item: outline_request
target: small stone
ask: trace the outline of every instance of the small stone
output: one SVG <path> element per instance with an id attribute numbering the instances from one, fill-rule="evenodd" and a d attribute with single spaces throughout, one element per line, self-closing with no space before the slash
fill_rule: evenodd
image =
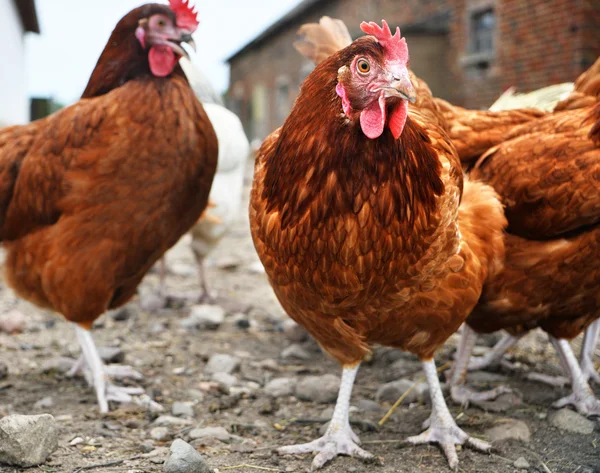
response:
<path id="1" fill-rule="evenodd" d="M 222 442 L 226 442 L 230 440 L 231 436 L 224 427 L 207 427 L 205 428 L 198 428 L 194 429 L 189 432 L 189 438 L 193 440 L 209 438 L 213 438 L 218 440 Z"/>
<path id="2" fill-rule="evenodd" d="M 0 419 L 0 463 L 24 467 L 30 467 L 39 465 L 45 462 L 50 455 L 58 448 L 58 429 L 54 417 L 48 414 L 34 416 L 14 415 Z"/>
<path id="3" fill-rule="evenodd" d="M 386 382 L 391 382 L 399 379 L 408 377 L 418 372 L 423 368 L 420 362 L 416 360 L 412 360 L 404 358 L 400 358 L 390 365 L 384 372 L 383 377 Z"/>
<path id="4" fill-rule="evenodd" d="M 156 426 L 167 425 L 190 425 L 194 422 L 192 420 L 175 417 L 167 415 L 162 415 L 157 418 L 152 424 Z"/>
<path id="5" fill-rule="evenodd" d="M 407 395 L 403 402 L 407 404 L 418 402 L 426 402 L 428 398 L 428 388 L 426 383 L 415 383 L 408 379 L 401 379 L 396 381 L 385 384 L 380 387 L 377 392 L 376 397 L 377 402 L 387 402 L 394 403 L 407 391 L 412 388 L 412 390 Z"/>
<path id="6" fill-rule="evenodd" d="M 272 359 L 266 359 L 258 363 L 258 367 L 268 371 L 277 372 L 280 368 L 276 360 Z"/>
<path id="7" fill-rule="evenodd" d="M 75 363 L 73 359 L 65 357 L 56 357 L 44 361 L 41 366 L 41 371 L 44 373 L 48 373 L 54 371 L 61 373 L 65 373 L 72 369 Z"/>
<path id="8" fill-rule="evenodd" d="M 216 330 L 221 326 L 225 319 L 225 311 L 222 307 L 214 305 L 203 304 L 192 307 L 190 315 L 185 319 L 181 320 L 180 325 L 183 328 L 187 330 L 204 329 Z"/>
<path id="9" fill-rule="evenodd" d="M 297 381 L 292 378 L 277 378 L 268 382 L 264 389 L 265 393 L 270 396 L 276 398 L 291 396 L 295 392 Z"/>
<path id="10" fill-rule="evenodd" d="M 581 415 L 575 412 L 565 408 L 566 409 L 561 409 L 554 413 L 550 417 L 550 423 L 554 426 L 562 430 L 587 435 L 592 434 L 594 430 L 594 423 Z"/>
<path id="11" fill-rule="evenodd" d="M 139 449 L 142 453 L 146 454 L 151 452 L 155 449 L 154 442 L 150 441 L 148 441 L 141 444 L 140 443 Z"/>
<path id="12" fill-rule="evenodd" d="M 286 348 L 281 352 L 281 358 L 285 360 L 295 359 L 298 360 L 310 360 L 311 356 L 301 345 L 297 344 L 293 344 Z"/>
<path id="13" fill-rule="evenodd" d="M 283 328 L 283 332 L 286 338 L 292 342 L 297 343 L 301 343 L 305 341 L 309 338 L 309 333 L 301 326 L 291 319 L 287 319 L 282 323 Z"/>
<path id="14" fill-rule="evenodd" d="M 98 352 L 103 361 L 107 363 L 122 363 L 125 359 L 125 354 L 123 350 L 117 347 L 98 347 Z"/>
<path id="15" fill-rule="evenodd" d="M 272 414 L 278 410 L 279 406 L 278 401 L 274 398 L 265 398 L 259 401 L 258 401 L 256 405 L 256 409 L 260 415 L 268 415 Z"/>
<path id="16" fill-rule="evenodd" d="M 311 401 L 321 403 L 327 403 L 334 402 L 337 397 L 341 381 L 338 376 L 331 374 L 327 374 L 322 376 L 310 376 L 306 377 L 297 383 L 295 394 L 298 399 L 305 401 Z"/>
<path id="17" fill-rule="evenodd" d="M 472 403 L 482 409 L 488 412 L 501 413 L 506 412 L 522 403 L 521 398 L 517 394 L 513 393 L 505 393 L 500 395 L 495 399 L 491 401 L 473 401 Z"/>
<path id="18" fill-rule="evenodd" d="M 205 460 L 199 452 L 195 450 L 192 446 L 180 439 L 176 439 L 171 446 L 169 454 L 164 464 L 163 469 L 164 473 L 213 473 L 213 471 L 208 465 Z"/>
<path id="19" fill-rule="evenodd" d="M 383 411 L 384 409 L 376 402 L 366 399 L 362 399 L 360 400 L 359 400 L 357 405 L 358 409 L 362 412 L 369 412 L 378 413 Z"/>
<path id="20" fill-rule="evenodd" d="M 11 334 L 15 334 L 23 332 L 26 326 L 26 320 L 25 315 L 15 309 L 1 315 L 0 316 L 0 332 Z"/>
<path id="21" fill-rule="evenodd" d="M 528 469 L 530 466 L 529 462 L 523 457 L 519 457 L 514 463 L 514 465 L 516 468 L 523 469 Z"/>
<path id="22" fill-rule="evenodd" d="M 74 446 L 85 443 L 84 442 L 84 439 L 81 437 L 76 437 L 70 441 L 69 444 L 70 446 Z"/>
<path id="23" fill-rule="evenodd" d="M 190 418 L 194 417 L 194 412 L 193 408 L 189 405 L 185 403 L 177 401 L 173 403 L 172 408 L 172 412 L 173 416 L 180 417 L 185 417 Z"/>
<path id="24" fill-rule="evenodd" d="M 143 292 L 140 296 L 140 305 L 143 311 L 148 312 L 156 312 L 164 308 L 166 304 L 166 300 L 157 294 L 153 292 Z"/>
<path id="25" fill-rule="evenodd" d="M 531 437 L 530 429 L 525 422 L 519 420 L 509 419 L 500 419 L 494 426 L 486 430 L 485 434 L 488 438 L 490 442 L 497 442 L 509 439 L 521 440 L 525 442 L 529 442 Z"/>
<path id="26" fill-rule="evenodd" d="M 0 361 L 0 380 L 2 380 L 8 377 L 9 372 L 8 367 L 6 364 Z"/>
<path id="27" fill-rule="evenodd" d="M 239 366 L 240 362 L 239 358 L 230 355 L 224 354 L 217 354 L 212 356 L 211 356 L 205 368 L 205 373 L 209 375 L 216 373 L 226 373 L 230 374 Z"/>
<path id="28" fill-rule="evenodd" d="M 211 376 L 212 381 L 216 382 L 228 388 L 230 388 L 236 384 L 237 384 L 238 380 L 236 376 L 227 373 L 219 372 L 220 373 L 215 373 Z"/>
<path id="29" fill-rule="evenodd" d="M 45 409 L 50 408 L 54 406 L 54 402 L 52 397 L 48 396 L 38 401 L 34 404 L 34 408 L 39 409 Z"/>
<path id="30" fill-rule="evenodd" d="M 165 442 L 170 441 L 172 437 L 167 427 L 164 427 L 160 426 L 162 427 L 157 427 L 153 428 L 150 432 L 150 437 L 154 440 L 161 442 Z"/>
<path id="31" fill-rule="evenodd" d="M 153 323 L 149 326 L 148 331 L 150 334 L 155 335 L 165 332 L 167 328 L 166 324 L 162 322 L 157 322 Z"/>
<path id="32" fill-rule="evenodd" d="M 110 311 L 109 313 L 108 313 L 111 318 L 116 321 L 124 321 L 129 320 L 132 316 L 134 312 L 132 309 L 127 306 Z"/>

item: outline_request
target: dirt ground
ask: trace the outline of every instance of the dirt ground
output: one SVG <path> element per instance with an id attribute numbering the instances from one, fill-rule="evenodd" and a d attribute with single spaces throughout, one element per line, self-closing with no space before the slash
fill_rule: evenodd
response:
<path id="1" fill-rule="evenodd" d="M 98 345 L 121 347 L 127 363 L 146 375 L 141 384 L 149 395 L 165 407 L 165 414 L 171 414 L 171 405 L 178 400 L 193 406 L 194 418 L 186 424 L 167 426 L 172 437 L 187 440 L 192 427 L 223 426 L 232 436 L 224 442 L 214 439 L 192 442 L 217 472 L 259 473 L 264 472 L 307 472 L 312 456 L 280 457 L 273 453 L 274 447 L 316 439 L 327 405 L 299 401 L 292 396 L 271 400 L 262 389 L 270 379 L 281 377 L 300 378 L 329 373 L 340 375 L 340 367 L 308 342 L 304 344 L 308 360 L 283 359 L 282 351 L 293 343 L 281 332 L 286 317 L 275 299 L 253 249 L 248 228 L 248 218 L 244 210 L 235 227 L 211 257 L 207 271 L 212 288 L 218 292 L 218 302 L 227 312 L 225 322 L 216 330 L 191 330 L 180 327 L 180 321 L 190 314 L 190 306 L 151 313 L 142 309 L 139 297 L 128 306 L 128 319 L 120 321 L 105 315 L 93 332 Z M 76 357 L 79 353 L 73 330 L 66 322 L 16 299 L 7 288 L 0 290 L 0 313 L 15 308 L 28 315 L 27 329 L 19 335 L 0 334 L 0 360 L 9 367 L 9 376 L 0 382 L 0 415 L 51 413 L 60 425 L 59 448 L 43 466 L 26 470 L 31 473 L 70 472 L 160 472 L 171 440 L 160 442 L 150 438 L 156 416 L 136 406 L 113 406 L 111 414 L 100 416 L 94 394 L 82 378 L 71 379 L 56 370 L 43 372 L 44 363 L 57 356 Z M 512 361 L 521 368 L 514 373 L 502 368 L 476 385 L 484 389 L 502 381 L 510 386 L 522 402 L 496 409 L 450 407 L 460 426 L 477 437 L 504 417 L 525 421 L 531 432 L 531 442 L 512 440 L 497 443 L 491 456 L 463 448 L 459 453 L 461 472 L 501 472 L 587 473 L 600 472 L 600 423 L 595 420 L 595 431 L 589 435 L 567 433 L 550 425 L 551 402 L 569 393 L 567 388 L 555 388 L 524 380 L 523 372 L 532 369 L 555 375 L 557 362 L 543 333 L 532 333 L 511 352 Z M 406 446 L 401 439 L 418 433 L 430 410 L 426 403 L 402 404 L 382 429 L 375 426 L 390 405 L 383 402 L 381 410 L 356 411 L 352 420 L 363 421 L 355 429 L 362 439 L 364 448 L 381 458 L 381 465 L 366 465 L 355 459 L 339 457 L 322 471 L 333 473 L 449 472 L 444 456 L 436 446 Z M 389 369 L 392 362 L 403 358 L 408 368 L 415 365 L 415 358 L 383 348 L 376 348 L 372 359 L 360 369 L 352 399 L 355 406 L 362 400 L 374 401 L 378 387 L 394 378 Z M 197 291 L 196 268 L 186 237 L 168 254 L 170 291 L 187 295 Z M 217 390 L 203 370 L 210 355 L 219 353 L 232 354 L 241 360 L 235 387 Z M 437 358 L 438 367 L 451 360 L 457 337 L 453 337 Z M 150 273 L 141 286 L 141 293 L 151 293 L 157 286 L 157 273 Z M 519 456 L 526 459 L 530 468 L 518 469 L 512 464 Z M 50 395 L 53 405 L 42 408 L 34 404 Z M 419 379 L 423 374 L 417 371 L 404 376 Z M 2 473 L 22 470 L 0 466 Z M 249 165 L 246 186 L 250 185 L 251 169 Z"/>

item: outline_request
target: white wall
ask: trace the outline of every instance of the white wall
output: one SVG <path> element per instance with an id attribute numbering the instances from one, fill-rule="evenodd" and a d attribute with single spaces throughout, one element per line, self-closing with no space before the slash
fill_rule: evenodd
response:
<path id="1" fill-rule="evenodd" d="M 24 36 L 22 24 L 13 0 L 0 0 L 0 43 L 1 47 L 0 58 L 0 124 L 5 125 L 25 123 L 29 121 L 29 100 L 26 87 Z"/>

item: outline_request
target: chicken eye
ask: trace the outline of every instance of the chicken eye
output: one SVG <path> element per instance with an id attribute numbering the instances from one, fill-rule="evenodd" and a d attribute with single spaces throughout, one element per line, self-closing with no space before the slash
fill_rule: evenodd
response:
<path id="1" fill-rule="evenodd" d="M 360 59 L 357 63 L 357 68 L 360 73 L 365 74 L 369 72 L 370 70 L 370 66 L 369 62 L 365 59 Z"/>
<path id="2" fill-rule="evenodd" d="M 157 23 L 159 27 L 165 27 L 166 25 L 166 23 L 164 19 L 158 19 Z"/>

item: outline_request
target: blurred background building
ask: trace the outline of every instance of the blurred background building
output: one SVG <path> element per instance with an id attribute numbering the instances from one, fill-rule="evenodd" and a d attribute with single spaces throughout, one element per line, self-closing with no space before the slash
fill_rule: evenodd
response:
<path id="1" fill-rule="evenodd" d="M 34 0 L 0 0 L 0 44 L 2 44 L 2 72 L 0 76 L 0 125 L 20 124 L 28 122 L 30 117 L 30 103 L 26 85 L 25 53 L 24 38 L 26 32 L 40 33 L 36 9 Z"/>
<path id="2" fill-rule="evenodd" d="M 298 29 L 304 23 L 317 22 L 322 15 L 343 19 L 354 38 L 362 35 L 359 28 L 360 21 L 386 19 L 391 26 L 399 25 L 410 46 L 410 67 L 428 83 L 434 94 L 457 104 L 472 108 L 486 108 L 508 87 L 516 86 L 519 92 L 526 92 L 550 85 L 573 80 L 593 63 L 600 53 L 600 1 L 561 0 L 305 0 L 230 57 L 230 87 L 228 93 L 228 106 L 239 115 L 250 139 L 261 139 L 283 123 L 299 90 L 300 84 L 313 68 L 311 63 L 300 56 L 292 46 Z"/>

